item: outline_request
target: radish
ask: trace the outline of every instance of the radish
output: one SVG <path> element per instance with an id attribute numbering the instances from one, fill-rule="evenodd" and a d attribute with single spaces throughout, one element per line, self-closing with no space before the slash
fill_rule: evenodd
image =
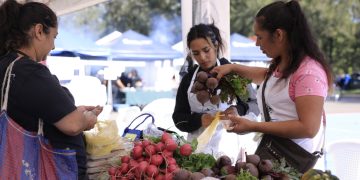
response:
<path id="1" fill-rule="evenodd" d="M 180 155 L 185 156 L 190 156 L 192 152 L 192 148 L 190 144 L 185 144 L 181 146 L 180 149 Z"/>
<path id="2" fill-rule="evenodd" d="M 164 176 L 164 180 L 172 180 L 173 178 L 173 177 L 172 173 L 166 173 Z"/>
<path id="3" fill-rule="evenodd" d="M 114 167 L 110 167 L 108 170 L 108 174 L 112 176 L 116 175 L 115 174 L 117 169 Z"/>
<path id="4" fill-rule="evenodd" d="M 150 156 L 156 153 L 156 150 L 154 145 L 149 145 L 145 147 L 145 154 L 148 156 Z"/>
<path id="5" fill-rule="evenodd" d="M 156 166 L 157 166 L 161 165 L 163 161 L 163 157 L 161 155 L 155 154 L 156 155 L 152 155 L 150 159 L 151 163 L 152 164 Z"/>
<path id="6" fill-rule="evenodd" d="M 135 175 L 132 173 L 127 173 L 125 176 L 129 179 L 135 179 Z"/>
<path id="7" fill-rule="evenodd" d="M 143 139 L 142 144 L 144 148 L 151 144 L 152 143 L 148 140 L 144 140 Z"/>
<path id="8" fill-rule="evenodd" d="M 169 139 L 167 140 L 166 140 L 165 144 L 165 148 L 170 151 L 172 151 L 176 150 L 178 146 L 177 145 L 174 140 L 170 139 Z"/>
<path id="9" fill-rule="evenodd" d="M 121 163 L 129 163 L 130 159 L 130 157 L 126 155 L 127 156 L 122 156 L 121 159 Z"/>
<path id="10" fill-rule="evenodd" d="M 165 178 L 166 177 L 162 174 L 157 174 L 159 175 L 155 177 L 155 180 L 164 180 Z"/>
<path id="11" fill-rule="evenodd" d="M 137 159 L 137 163 L 138 161 L 139 163 L 145 160 L 145 158 L 143 157 L 141 157 Z"/>
<path id="12" fill-rule="evenodd" d="M 133 148 L 132 152 L 132 156 L 134 159 L 138 159 L 138 158 L 142 157 L 143 149 L 141 146 L 137 146 Z"/>
<path id="13" fill-rule="evenodd" d="M 150 164 L 147 168 L 146 170 L 146 174 L 150 177 L 154 177 L 158 175 L 159 172 L 157 167 L 154 165 Z"/>
<path id="14" fill-rule="evenodd" d="M 149 163 L 145 161 L 141 161 L 143 162 L 140 162 L 137 168 L 139 174 L 140 172 L 140 174 L 144 172 L 145 172 L 147 168 L 149 165 Z"/>
<path id="15" fill-rule="evenodd" d="M 135 142 L 134 143 L 134 147 L 138 146 L 142 146 L 142 142 L 141 141 L 137 141 Z"/>
<path id="16" fill-rule="evenodd" d="M 165 160 L 167 160 L 168 165 L 173 164 L 177 165 L 175 164 L 177 164 L 176 160 L 172 157 L 169 157 Z"/>
<path id="17" fill-rule="evenodd" d="M 166 145 L 162 142 L 159 142 L 156 144 L 155 145 L 156 152 L 160 152 L 164 150 L 165 146 Z"/>
<path id="18" fill-rule="evenodd" d="M 136 160 L 132 159 L 129 161 L 129 168 L 131 169 L 138 166 L 138 164 L 139 164 Z"/>
<path id="19" fill-rule="evenodd" d="M 168 151 L 170 150 L 165 149 L 162 153 L 165 158 L 172 157 L 173 157 L 173 151 Z"/>
<path id="20" fill-rule="evenodd" d="M 129 164 L 125 163 L 122 163 L 120 167 L 120 173 L 122 174 L 126 174 L 129 170 Z"/>
<path id="21" fill-rule="evenodd" d="M 178 169 L 179 169 L 177 165 L 173 164 L 169 164 L 171 165 L 168 165 L 167 170 L 168 173 L 171 173 L 177 170 Z"/>
<path id="22" fill-rule="evenodd" d="M 168 139 L 172 139 L 170 134 L 169 134 L 165 132 L 163 134 L 162 133 L 161 142 L 165 143 Z"/>

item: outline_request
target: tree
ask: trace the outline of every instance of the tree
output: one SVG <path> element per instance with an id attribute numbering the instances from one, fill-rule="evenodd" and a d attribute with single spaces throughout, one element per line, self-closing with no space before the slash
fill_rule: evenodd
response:
<path id="1" fill-rule="evenodd" d="M 71 21 L 76 23 L 76 25 L 72 24 L 74 28 L 82 26 L 87 28 L 88 32 L 94 32 L 94 36 L 101 37 L 115 30 L 123 32 L 129 29 L 134 30 L 159 40 L 163 37 L 174 37 L 167 41 L 169 45 L 181 40 L 180 0 L 117 0 L 91 7 L 78 13 Z M 342 72 L 349 73 L 360 71 L 360 27 L 360 1 L 356 0 L 325 0 L 321 1 L 305 0 L 299 0 L 302 7 L 322 50 L 328 58 L 334 72 L 338 74 Z M 244 1 L 234 0 L 230 0 L 230 19 L 231 33 L 237 32 L 247 36 L 253 35 L 253 29 L 252 29 L 254 17 L 260 8 L 274 1 L 275 0 L 250 0 Z"/>
<path id="2" fill-rule="evenodd" d="M 162 34 L 166 36 L 176 36 L 172 39 L 169 39 L 173 42 L 167 42 L 173 44 L 180 40 L 181 38 L 180 4 L 178 0 L 123 0 L 119 1 L 109 1 L 108 3 L 100 4 L 96 6 L 90 7 L 74 15 L 69 16 L 72 17 L 77 17 L 73 20 L 77 23 L 77 27 L 87 27 L 89 32 L 93 31 L 99 38 L 116 30 L 122 32 L 126 31 L 130 29 L 146 35 L 151 35 L 152 31 L 158 30 L 161 28 Z"/>
<path id="3" fill-rule="evenodd" d="M 242 1 L 230 0 L 230 25 L 231 33 L 239 33 L 245 35 L 249 35 L 253 34 L 253 29 L 252 29 L 254 21 L 254 18 L 256 14 L 259 9 L 267 4 L 268 4 L 273 1 L 271 0 L 261 0 L 263 1 L 256 0 Z"/>
<path id="4" fill-rule="evenodd" d="M 312 29 L 315 37 L 318 41 L 321 48 L 327 57 L 331 66 L 336 74 L 343 72 L 347 73 L 351 73 L 356 71 L 360 71 L 359 61 L 360 51 L 359 31 L 360 15 L 360 2 L 355 0 L 325 0 L 321 1 L 305 0 L 301 0 L 300 3 Z M 261 1 L 257 0 L 249 1 L 239 1 L 231 0 L 230 18 L 231 24 L 231 33 L 236 32 L 250 37 L 253 33 L 252 28 L 254 17 L 259 9 L 272 2 L 272 0 Z"/>

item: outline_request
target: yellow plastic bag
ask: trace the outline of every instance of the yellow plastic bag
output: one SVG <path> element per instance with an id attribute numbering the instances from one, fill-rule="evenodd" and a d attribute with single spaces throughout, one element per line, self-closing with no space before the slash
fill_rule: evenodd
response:
<path id="1" fill-rule="evenodd" d="M 216 129 L 220 119 L 220 112 L 217 112 L 214 118 L 214 119 L 208 127 L 201 133 L 197 139 L 198 143 L 197 148 L 195 152 L 201 152 L 206 146 L 209 142 L 212 137 L 216 131 Z"/>
<path id="2" fill-rule="evenodd" d="M 117 149 L 120 145 L 120 137 L 118 134 L 118 130 L 117 125 L 115 120 L 107 120 L 105 121 L 98 121 L 93 129 L 84 132 L 86 141 L 86 150 L 88 154 L 95 156 L 100 156 L 105 155 L 111 153 L 112 150 Z"/>

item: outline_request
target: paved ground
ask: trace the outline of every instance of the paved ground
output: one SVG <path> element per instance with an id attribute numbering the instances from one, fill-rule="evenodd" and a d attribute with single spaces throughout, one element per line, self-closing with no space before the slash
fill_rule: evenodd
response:
<path id="1" fill-rule="evenodd" d="M 360 95 L 349 95 L 343 97 L 337 101 L 333 101 L 335 100 L 329 98 L 326 102 L 325 105 L 325 110 L 327 114 L 330 113 L 356 113 L 356 112 L 360 113 Z"/>

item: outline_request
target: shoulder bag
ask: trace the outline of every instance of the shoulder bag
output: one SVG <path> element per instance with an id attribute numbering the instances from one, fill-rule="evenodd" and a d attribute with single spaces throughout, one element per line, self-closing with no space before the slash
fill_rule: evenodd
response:
<path id="1" fill-rule="evenodd" d="M 276 136 L 268 134 L 264 134 L 256 150 L 255 154 L 259 155 L 261 159 L 272 159 L 279 160 L 284 158 L 288 166 L 290 166 L 294 168 L 300 172 L 303 173 L 312 168 L 313 168 L 317 161 L 323 153 L 324 141 L 320 151 L 315 151 L 314 153 L 310 153 L 294 142 L 290 139 Z M 262 90 L 262 103 L 264 116 L 266 122 L 269 122 L 271 119 L 266 105 L 264 93 L 267 81 L 271 75 L 267 75 L 264 82 Z M 324 137 L 325 135 L 325 122 L 324 124 Z"/>

